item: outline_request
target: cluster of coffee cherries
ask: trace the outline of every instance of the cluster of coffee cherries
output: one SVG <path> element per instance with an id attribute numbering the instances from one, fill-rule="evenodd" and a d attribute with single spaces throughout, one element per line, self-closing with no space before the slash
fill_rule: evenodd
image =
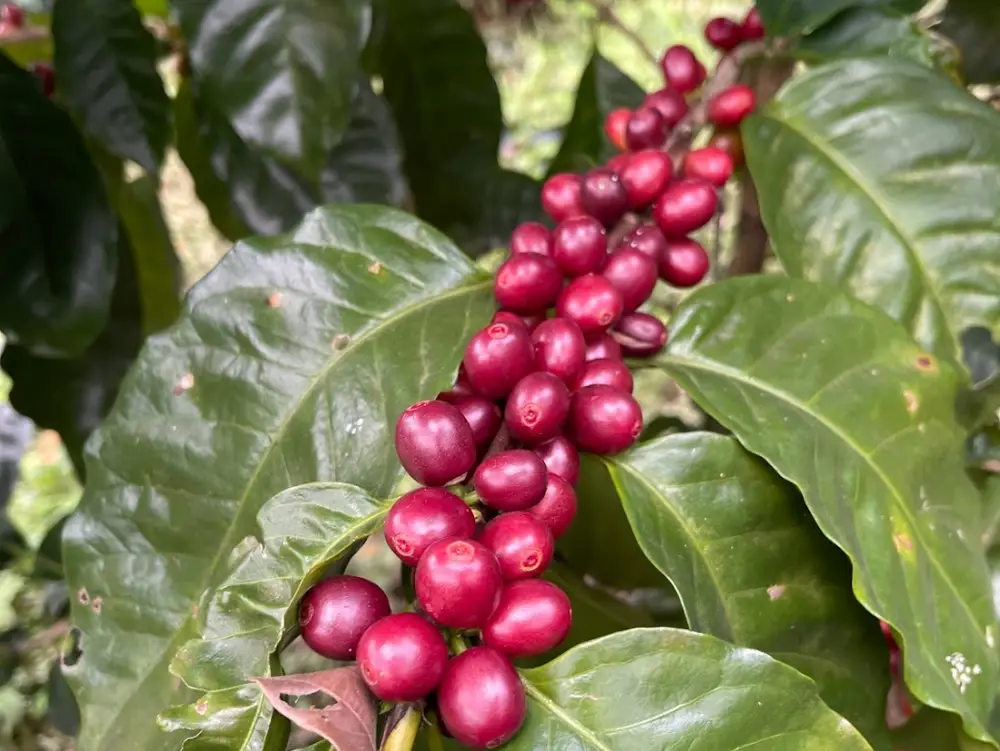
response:
<path id="1" fill-rule="evenodd" d="M 20 30 L 24 27 L 26 20 L 24 10 L 19 6 L 10 2 L 0 4 L 0 43 L 4 37 Z M 54 73 L 50 64 L 43 62 L 38 62 L 31 65 L 30 70 L 36 77 L 45 96 L 49 97 L 53 94 L 55 87 Z"/>

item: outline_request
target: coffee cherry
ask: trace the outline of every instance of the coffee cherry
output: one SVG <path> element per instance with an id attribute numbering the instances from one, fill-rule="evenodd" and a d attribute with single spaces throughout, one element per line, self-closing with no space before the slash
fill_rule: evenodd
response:
<path id="1" fill-rule="evenodd" d="M 520 511 L 525 510 L 541 500 L 546 490 L 547 470 L 541 458 L 531 451 L 523 449 L 512 449 L 495 454 L 486 458 L 476 470 L 473 481 L 475 489 L 481 501 L 492 508 L 501 511 Z"/>
<path id="2" fill-rule="evenodd" d="M 581 202 L 587 214 L 594 217 L 606 227 L 611 227 L 617 222 L 629 207 L 628 197 L 625 188 L 614 171 L 604 168 L 592 169 L 584 175 L 581 186 Z"/>
<path id="3" fill-rule="evenodd" d="M 571 601 L 560 588 L 550 582 L 538 579 L 511 582 L 504 586 L 497 608 L 482 630 L 483 643 L 513 658 L 529 657 L 541 654 L 559 645 L 568 635 L 572 622 Z"/>
<path id="4" fill-rule="evenodd" d="M 420 559 L 414 577 L 414 584 L 417 600 L 423 610 L 442 626 L 459 629 L 480 627 L 494 610 L 502 582 L 500 566 L 494 554 L 482 544 L 471 539 L 447 538 L 431 544 Z"/>
<path id="5" fill-rule="evenodd" d="M 588 362 L 581 373 L 574 385 L 574 391 L 593 385 L 607 385 L 632 394 L 634 382 L 630 369 L 621 359 L 602 359 Z"/>
<path id="6" fill-rule="evenodd" d="M 584 365 L 586 345 L 585 339 L 579 327 L 571 320 L 563 318 L 552 318 L 541 323 L 532 333 L 532 341 L 534 346 L 536 365 L 543 371 L 553 374 L 568 384 L 574 380 Z"/>
<path id="7" fill-rule="evenodd" d="M 706 40 L 714 47 L 723 52 L 730 52 L 743 41 L 741 25 L 730 19 L 721 17 L 711 19 L 706 25 L 704 33 Z"/>
<path id="8" fill-rule="evenodd" d="M 622 317 L 615 330 L 625 336 L 619 337 L 619 341 L 625 354 L 634 357 L 646 357 L 654 355 L 662 350 L 667 340 L 667 331 L 664 323 L 654 316 L 644 313 L 633 312 Z"/>
<path id="9" fill-rule="evenodd" d="M 691 93 L 701 86 L 706 76 L 704 68 L 690 49 L 683 45 L 674 45 L 667 49 L 662 57 L 660 62 L 667 84 L 675 90 L 683 94 Z"/>
<path id="10" fill-rule="evenodd" d="M 336 660 L 353 660 L 361 637 L 371 625 L 391 612 L 388 597 L 380 587 L 367 579 L 347 575 L 333 577 L 319 582 L 306 593 L 299 606 L 298 621 L 303 639 L 312 650 L 325 657 Z"/>
<path id="11" fill-rule="evenodd" d="M 411 566 L 415 566 L 429 546 L 442 539 L 454 537 L 471 537 L 475 534 L 476 524 L 474 515 L 462 499 L 441 488 L 420 488 L 409 492 L 399 498 L 389 511 L 385 522 L 384 535 L 388 546 L 400 560 Z"/>
<path id="12" fill-rule="evenodd" d="M 513 256 L 522 253 L 534 253 L 542 255 L 551 255 L 551 234 L 549 229 L 543 224 L 536 222 L 526 222 L 517 226 L 512 233 L 510 241 L 510 251 Z"/>
<path id="13" fill-rule="evenodd" d="M 627 124 L 632 113 L 630 109 L 620 108 L 611 111 L 606 117 L 604 125 L 604 130 L 609 142 L 621 151 L 627 150 L 626 132 Z"/>
<path id="14" fill-rule="evenodd" d="M 615 324 L 622 314 L 624 303 L 620 292 L 604 277 L 594 274 L 588 274 L 573 280 L 564 288 L 557 302 L 556 309 L 559 316 L 573 320 L 579 327 L 586 338 L 606 330 Z"/>
<path id="15" fill-rule="evenodd" d="M 541 458 L 547 470 L 549 484 L 545 490 L 547 497 L 553 476 L 557 476 L 571 485 L 576 483 L 579 475 L 580 463 L 578 451 L 571 441 L 566 436 L 559 436 L 535 448 L 534 452 Z M 533 511 L 545 502 L 545 496 L 540 502 L 528 510 Z"/>
<path id="16" fill-rule="evenodd" d="M 546 180 L 541 189 L 541 202 L 544 210 L 554 221 L 559 222 L 572 217 L 583 215 L 584 211 L 580 199 L 581 182 L 578 175 L 569 173 L 559 173 Z"/>
<path id="17" fill-rule="evenodd" d="M 0 5 L 0 24 L 5 26 L 12 30 L 17 30 L 23 27 L 25 20 L 25 14 L 22 8 L 13 3 L 4 3 Z"/>
<path id="18" fill-rule="evenodd" d="M 504 418 L 511 435 L 517 440 L 530 445 L 542 443 L 560 434 L 569 409 L 570 394 L 565 384 L 555 375 L 545 372 L 537 372 L 528 375 L 515 386 L 506 402 Z"/>
<path id="19" fill-rule="evenodd" d="M 653 218 L 662 232 L 669 238 L 684 236 L 705 225 L 711 220 L 718 208 L 718 196 L 715 188 L 709 183 L 699 180 L 685 179 L 670 185 L 664 192 L 653 208 Z"/>
<path id="20" fill-rule="evenodd" d="M 620 180 L 626 195 L 628 207 L 635 210 L 643 210 L 659 197 L 670 181 L 673 171 L 673 165 L 669 156 L 662 151 L 652 150 L 643 150 L 631 155 L 628 164 L 623 167 Z"/>
<path id="21" fill-rule="evenodd" d="M 523 326 L 527 329 L 528 325 L 523 317 L 510 311 L 501 309 L 494 314 L 491 320 L 491 324 L 502 323 L 514 326 Z"/>
<path id="22" fill-rule="evenodd" d="M 652 258 L 639 250 L 624 248 L 612 253 L 601 274 L 621 293 L 623 304 L 623 313 L 628 314 L 635 310 L 650 297 L 657 281 L 657 265 Z"/>
<path id="23" fill-rule="evenodd" d="M 713 147 L 706 147 L 689 152 L 684 159 L 682 171 L 686 178 L 702 180 L 711 184 L 718 188 L 723 188 L 732 175 L 734 170 L 733 160 L 726 151 Z"/>
<path id="24" fill-rule="evenodd" d="M 662 116 L 668 129 L 675 127 L 688 113 L 689 107 L 682 93 L 671 88 L 667 87 L 647 95 L 642 106 L 655 108 Z"/>
<path id="25" fill-rule="evenodd" d="M 437 704 L 441 719 L 448 731 L 459 743 L 474 749 L 495 749 L 505 744 L 515 736 L 524 722 L 527 710 L 525 692 L 519 676 L 509 659 L 501 653 L 488 647 L 472 647 L 451 660 L 448 665 L 437 693 Z"/>
<path id="26" fill-rule="evenodd" d="M 644 149 L 658 149 L 663 145 L 667 137 L 668 127 L 665 120 L 658 110 L 651 107 L 643 106 L 634 112 L 628 122 L 626 130 L 627 145 L 631 151 L 638 151 Z"/>
<path id="27" fill-rule="evenodd" d="M 534 353 L 529 332 L 526 327 L 503 323 L 494 323 L 474 335 L 466 347 L 464 363 L 470 382 L 478 393 L 492 399 L 504 398 L 521 378 L 535 370 Z"/>
<path id="28" fill-rule="evenodd" d="M 554 552 L 554 539 L 550 530 L 544 523 L 528 512 L 513 512 L 500 515 L 487 523 L 479 537 L 479 541 L 494 553 L 497 558 L 504 579 L 509 581 L 540 576 L 551 562 Z"/>
<path id="29" fill-rule="evenodd" d="M 654 224 L 643 224 L 628 232 L 619 244 L 618 248 L 630 247 L 648 255 L 658 264 L 667 247 L 667 241 L 663 234 Z"/>
<path id="30" fill-rule="evenodd" d="M 622 171 L 628 163 L 631 156 L 631 153 L 621 153 L 623 154 L 618 154 L 610 158 L 606 164 L 606 167 L 620 176 Z"/>
<path id="31" fill-rule="evenodd" d="M 585 353 L 585 362 L 601 359 L 621 359 L 622 355 L 620 346 L 611 335 L 603 332 L 590 338 L 587 343 L 587 347 Z"/>
<path id="32" fill-rule="evenodd" d="M 642 430 L 642 414 L 640 406 L 628 392 L 605 385 L 591 385 L 575 392 L 572 399 L 568 428 L 569 435 L 581 450 L 597 454 L 615 454 L 628 448 L 637 440 Z"/>
<path id="33" fill-rule="evenodd" d="M 552 255 L 559 268 L 568 276 L 579 276 L 593 272 L 602 267 L 607 255 L 607 241 L 605 229 L 597 219 L 589 216 L 580 216 L 565 220 L 556 227 L 553 233 L 553 246 Z"/>
<path id="34" fill-rule="evenodd" d="M 478 453 L 482 455 L 489 446 L 499 430 L 502 423 L 502 415 L 500 409 L 493 401 L 478 395 L 459 397 L 450 402 L 458 409 L 469 424 Z"/>
<path id="35" fill-rule="evenodd" d="M 556 263 L 551 257 L 532 253 L 520 253 L 510 257 L 497 270 L 494 287 L 496 300 L 501 306 L 515 313 L 530 314 L 545 310 L 553 305 L 562 289 L 563 275 Z"/>
<path id="36" fill-rule="evenodd" d="M 558 538 L 568 529 L 576 515 L 577 507 L 577 498 L 572 486 L 566 479 L 550 471 L 545 495 L 541 501 L 526 512 L 530 514 L 547 526 L 554 538 Z M 577 457 L 577 472 L 579 462 Z"/>
<path id="37" fill-rule="evenodd" d="M 33 64 L 30 68 L 31 73 L 35 75 L 43 95 L 48 98 L 52 96 L 55 90 L 55 75 L 52 66 L 44 62 L 38 62 Z"/>
<path id="38" fill-rule="evenodd" d="M 704 279 L 710 267 L 710 260 L 706 251 L 700 244 L 689 238 L 677 238 L 669 241 L 667 250 L 661 260 L 659 267 L 659 277 L 672 286 L 683 288 L 694 286 Z"/>
<path id="39" fill-rule="evenodd" d="M 468 473 L 476 463 L 476 447 L 471 429 L 460 411 L 452 405 L 441 401 L 423 401 L 408 407 L 398 419 L 395 429 L 395 448 L 403 467 L 412 478 L 423 485 L 441 486 Z M 526 330 L 523 337 L 530 343 Z"/>
<path id="40" fill-rule="evenodd" d="M 394 702 L 417 701 L 435 690 L 440 683 L 448 665 L 448 649 L 440 632 L 422 616 L 412 613 L 401 613 L 387 616 L 373 624 L 362 636 L 357 649 L 357 662 L 363 679 L 373 693 L 381 700 Z"/>
<path id="41" fill-rule="evenodd" d="M 733 162 L 734 168 L 741 166 L 744 162 L 744 153 L 742 141 L 740 134 L 738 130 L 716 129 L 710 139 L 708 146 L 722 150 L 729 155 Z"/>
<path id="42" fill-rule="evenodd" d="M 716 96 L 708 103 L 707 112 L 708 120 L 715 125 L 722 128 L 738 126 L 746 116 L 754 111 L 756 104 L 756 96 L 752 88 L 744 84 L 735 84 Z"/>
<path id="43" fill-rule="evenodd" d="M 741 36 L 744 41 L 750 41 L 763 38 L 765 37 L 765 30 L 762 24 L 759 12 L 756 7 L 752 7 L 747 13 L 742 22 L 741 27 Z"/>

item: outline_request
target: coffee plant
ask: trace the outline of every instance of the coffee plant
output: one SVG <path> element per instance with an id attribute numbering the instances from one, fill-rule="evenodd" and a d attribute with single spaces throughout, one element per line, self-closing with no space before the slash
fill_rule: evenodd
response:
<path id="1" fill-rule="evenodd" d="M 51 593 L 33 606 L 38 634 L 0 636 L 0 678 L 8 682 L 33 644 L 59 642 L 62 655 L 31 688 L 72 718 L 60 724 L 81 751 L 440 751 L 463 748 L 715 751 L 940 751 L 1000 748 L 1000 636 L 992 583 L 1000 553 L 1000 135 L 1000 13 L 987 0 L 763 0 L 703 26 L 708 57 L 673 39 L 653 50 L 611 1 L 560 4 L 631 43 L 659 84 L 646 90 L 595 50 L 583 73 L 559 147 L 541 179 L 500 165 L 504 121 L 482 29 L 501 22 L 530 35 L 552 21 L 547 0 L 56 0 L 0 5 L 0 364 L 14 384 L 0 421 L 0 504 L 10 497 L 30 420 L 60 433 L 85 490 L 79 508 L 34 549 L 5 518 L 0 525 L 2 563 L 50 583 Z M 181 157 L 215 228 L 236 244 L 181 302 L 180 266 L 157 195 L 168 150 Z M 377 576 L 361 564 L 374 557 L 389 564 Z"/>

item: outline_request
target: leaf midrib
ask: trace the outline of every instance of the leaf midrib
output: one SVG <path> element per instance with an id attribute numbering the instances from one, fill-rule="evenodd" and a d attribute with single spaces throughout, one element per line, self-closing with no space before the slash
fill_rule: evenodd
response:
<path id="1" fill-rule="evenodd" d="M 590 747 L 598 751 L 615 751 L 607 745 L 588 728 L 575 718 L 539 689 L 528 679 L 522 673 L 522 679 L 527 695 L 546 709 L 558 720 L 588 743 Z"/>

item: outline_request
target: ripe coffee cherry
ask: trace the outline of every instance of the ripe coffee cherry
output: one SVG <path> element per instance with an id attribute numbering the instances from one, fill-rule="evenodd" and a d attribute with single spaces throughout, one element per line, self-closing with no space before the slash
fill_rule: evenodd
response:
<path id="1" fill-rule="evenodd" d="M 448 649 L 440 632 L 422 616 L 412 613 L 401 613 L 385 617 L 373 624 L 363 635 L 357 648 L 357 662 L 364 680 L 372 692 L 383 701 L 417 701 L 436 689 L 440 683 L 448 665 Z"/>
<path id="2" fill-rule="evenodd" d="M 727 153 L 733 161 L 734 168 L 741 166 L 744 162 L 744 154 L 742 140 L 738 130 L 716 129 L 709 141 L 709 147 L 717 148 Z"/>
<path id="3" fill-rule="evenodd" d="M 617 248 L 629 247 L 640 251 L 648 255 L 658 264 L 667 246 L 667 241 L 663 234 L 654 224 L 644 224 L 637 227 L 624 236 Z"/>
<path id="4" fill-rule="evenodd" d="M 51 97 L 55 90 L 55 76 L 52 66 L 44 62 L 33 63 L 29 70 L 34 74 L 45 97 Z"/>
<path id="5" fill-rule="evenodd" d="M 577 507 L 577 498 L 572 486 L 566 479 L 549 471 L 547 490 L 541 501 L 526 512 L 530 514 L 547 526 L 554 538 L 558 538 L 568 529 L 576 515 Z M 577 472 L 579 463 L 577 454 Z"/>
<path id="6" fill-rule="evenodd" d="M 384 531 L 384 536 L 389 547 L 402 562 L 415 567 L 429 546 L 442 539 L 454 537 L 473 537 L 476 529 L 475 517 L 469 507 L 460 498 L 441 488 L 419 488 L 400 497 L 392 507 L 387 516 Z"/>
<path id="7" fill-rule="evenodd" d="M 630 369 L 621 359 L 602 359 L 588 362 L 574 385 L 574 391 L 593 385 L 607 385 L 632 394 L 634 382 Z"/>
<path id="8" fill-rule="evenodd" d="M 659 149 L 666 140 L 668 129 L 667 123 L 657 109 L 651 107 L 643 106 L 634 112 L 628 122 L 626 130 L 627 145 L 631 151 L 638 151 L 644 149 Z"/>
<path id="9" fill-rule="evenodd" d="M 571 485 L 576 483 L 579 475 L 580 463 L 578 451 L 571 441 L 566 436 L 559 436 L 535 448 L 534 452 L 541 458 L 547 470 L 549 484 L 546 489 L 546 497 L 549 493 L 553 476 L 557 476 Z M 528 509 L 532 512 L 545 502 L 545 496 L 542 501 Z"/>
<path id="10" fill-rule="evenodd" d="M 541 200 L 543 208 L 554 221 L 559 222 L 572 217 L 585 214 L 580 199 L 581 182 L 578 175 L 569 173 L 559 173 L 546 180 L 542 187 L 541 194 Z"/>
<path id="11" fill-rule="evenodd" d="M 669 238 L 684 236 L 705 225 L 711 220 L 718 208 L 718 196 L 715 188 L 709 183 L 699 180 L 686 179 L 671 184 L 664 192 L 653 208 L 653 217 L 661 231 Z"/>
<path id="12" fill-rule="evenodd" d="M 469 472 L 476 463 L 476 448 L 471 428 L 459 410 L 452 405 L 441 401 L 423 401 L 408 407 L 398 419 L 395 429 L 395 448 L 403 467 L 411 477 L 421 484 L 431 486 L 441 486 Z M 530 343 L 526 330 L 523 337 Z"/>
<path id="13" fill-rule="evenodd" d="M 431 545 L 420 559 L 414 577 L 415 592 L 421 608 L 439 624 L 449 628 L 479 628 L 494 610 L 502 582 L 500 566 L 494 554 L 479 542 L 463 538 L 447 538 Z"/>
<path id="14" fill-rule="evenodd" d="M 744 84 L 736 84 L 720 93 L 708 103 L 707 114 L 709 121 L 718 127 L 724 128 L 738 126 L 746 116 L 754 111 L 756 104 L 756 96 L 752 88 Z"/>
<path id="15" fill-rule="evenodd" d="M 477 395 L 459 397 L 450 402 L 462 413 L 472 430 L 474 440 L 477 450 L 480 455 L 487 449 L 496 435 L 502 423 L 502 415 L 500 409 L 493 401 Z"/>
<path id="16" fill-rule="evenodd" d="M 594 274 L 587 274 L 574 280 L 564 288 L 557 302 L 556 310 L 559 316 L 573 320 L 580 328 L 585 337 L 595 335 L 613 326 L 622 315 L 624 303 L 620 292 L 604 277 Z"/>
<path id="17" fill-rule="evenodd" d="M 460 743 L 474 749 L 495 749 L 506 743 L 516 735 L 524 722 L 527 710 L 525 692 L 520 679 L 510 660 L 501 653 L 488 647 L 473 647 L 450 661 L 437 693 L 437 702 L 441 720 L 450 734 Z"/>
<path id="18" fill-rule="evenodd" d="M 23 27 L 25 19 L 25 15 L 23 9 L 14 3 L 4 3 L 0 5 L 0 25 L 6 26 L 9 30 L 16 30 Z"/>
<path id="19" fill-rule="evenodd" d="M 572 623 L 571 601 L 560 588 L 550 582 L 538 579 L 511 582 L 504 586 L 497 608 L 482 630 L 483 643 L 513 658 L 529 657 L 541 654 L 559 645 L 568 634 Z"/>
<path id="20" fill-rule="evenodd" d="M 631 153 L 622 153 L 614 156 L 609 159 L 606 165 L 606 167 L 620 176 L 622 171 L 627 164 L 631 156 Z"/>
<path id="21" fill-rule="evenodd" d="M 585 362 L 601 359 L 622 359 L 622 354 L 620 346 L 611 335 L 603 332 L 588 340 L 587 347 L 585 354 Z"/>
<path id="22" fill-rule="evenodd" d="M 498 399 L 506 396 L 518 381 L 535 369 L 534 352 L 527 327 L 504 323 L 494 323 L 474 335 L 467 345 L 464 362 L 469 381 L 477 392 L 491 399 Z"/>
<path id="23" fill-rule="evenodd" d="M 730 19 L 721 17 L 717 17 L 710 20 L 705 27 L 705 38 L 715 48 L 723 52 L 730 52 L 743 41 L 741 25 Z"/>
<path id="24" fill-rule="evenodd" d="M 692 51 L 684 45 L 674 45 L 667 49 L 662 57 L 660 62 L 667 84 L 675 90 L 683 94 L 692 92 L 701 86 L 706 76 L 705 70 Z"/>
<path id="25" fill-rule="evenodd" d="M 605 385 L 591 385 L 576 391 L 572 398 L 568 433 L 581 450 L 599 454 L 615 454 L 628 448 L 637 440 L 642 430 L 642 414 L 640 406 L 628 392 Z"/>
<path id="26" fill-rule="evenodd" d="M 541 458 L 531 451 L 523 449 L 513 449 L 495 454 L 486 458 L 476 470 L 473 481 L 475 489 L 483 503 L 499 511 L 520 511 L 525 510 L 541 500 L 545 492 L 547 477 L 547 470 Z"/>
<path id="27" fill-rule="evenodd" d="M 505 261 L 497 271 L 495 279 L 495 296 L 499 304 L 505 308 L 516 313 L 530 314 L 545 310 L 554 304 L 562 288 L 563 276 L 559 268 L 551 257 L 533 253 L 521 253 L 512 256 Z"/>
<path id="28" fill-rule="evenodd" d="M 551 234 L 549 229 L 543 224 L 536 222 L 526 222 L 517 226 L 512 233 L 510 241 L 510 251 L 512 255 L 523 253 L 534 253 L 542 255 L 551 255 Z"/>
<path id="29" fill-rule="evenodd" d="M 686 178 L 699 179 L 712 184 L 718 188 L 723 188 L 732 175 L 734 170 L 733 160 L 728 153 L 721 149 L 713 147 L 706 147 L 689 152 L 684 159 L 682 171 Z"/>
<path id="30" fill-rule="evenodd" d="M 504 418 L 511 435 L 517 440 L 527 444 L 539 444 L 551 439 L 560 434 L 569 410 L 570 394 L 565 384 L 555 375 L 545 372 L 537 372 L 528 375 L 517 384 L 509 396 L 505 408 Z"/>
<path id="31" fill-rule="evenodd" d="M 523 317 L 510 311 L 504 310 L 498 310 L 493 316 L 491 320 L 491 324 L 499 323 L 503 323 L 514 326 L 528 326 Z"/>
<path id="32" fill-rule="evenodd" d="M 333 577 L 319 582 L 306 593 L 299 606 L 298 621 L 303 639 L 309 647 L 322 656 L 336 660 L 353 660 L 361 637 L 371 625 L 391 612 L 388 597 L 380 587 L 367 579 L 347 575 Z"/>
<path id="33" fill-rule="evenodd" d="M 682 93 L 668 87 L 666 87 L 648 95 L 643 102 L 644 106 L 653 108 L 660 112 L 668 129 L 673 128 L 688 114 L 689 107 Z"/>
<path id="34" fill-rule="evenodd" d="M 621 293 L 623 304 L 623 313 L 628 314 L 635 310 L 649 298 L 657 281 L 657 265 L 652 258 L 639 250 L 624 248 L 611 254 L 601 274 Z"/>
<path id="35" fill-rule="evenodd" d="M 626 133 L 627 123 L 632 114 L 631 110 L 624 108 L 620 108 L 611 111 L 605 119 L 604 130 L 609 142 L 623 152 L 627 149 Z"/>
<path id="36" fill-rule="evenodd" d="M 744 41 L 750 41 L 763 38 L 765 37 L 765 30 L 762 24 L 760 16 L 756 7 L 752 7 L 747 13 L 741 25 L 741 36 Z"/>
<path id="37" fill-rule="evenodd" d="M 709 269 L 710 260 L 706 251 L 700 244 L 689 238 L 678 238 L 669 241 L 667 250 L 661 260 L 659 267 L 659 277 L 666 282 L 676 287 L 684 288 L 694 286 L 703 280 Z"/>
<path id="38" fill-rule="evenodd" d="M 628 197 L 625 188 L 614 171 L 606 168 L 598 168 L 590 171 L 584 175 L 581 186 L 581 202 L 587 214 L 594 217 L 606 227 L 611 227 L 618 221 L 628 208 Z"/>
<path id="39" fill-rule="evenodd" d="M 657 317 L 644 313 L 630 313 L 622 318 L 616 326 L 616 331 L 625 336 L 619 336 L 619 341 L 625 354 L 634 357 L 648 357 L 661 351 L 666 343 L 667 339 L 667 331 L 665 325 Z"/>
<path id="40" fill-rule="evenodd" d="M 585 339 L 579 327 L 571 320 L 563 318 L 551 318 L 541 323 L 532 333 L 537 367 L 560 378 L 565 383 L 572 383 L 584 365 L 586 345 Z"/>
<path id="41" fill-rule="evenodd" d="M 628 207 L 635 210 L 645 209 L 660 195 L 669 183 L 673 173 L 673 165 L 669 156 L 662 151 L 654 150 L 644 150 L 631 155 L 628 164 L 623 167 L 621 173 L 621 183 L 626 194 Z"/>
<path id="42" fill-rule="evenodd" d="M 559 268 L 568 276 L 580 276 L 597 270 L 602 267 L 607 255 L 607 241 L 605 229 L 597 219 L 589 216 L 579 216 L 562 221 L 554 230 L 552 255 Z"/>
<path id="43" fill-rule="evenodd" d="M 500 515 L 487 523 L 479 537 L 480 542 L 492 551 L 497 558 L 504 579 L 509 581 L 540 576 L 551 562 L 554 552 L 554 539 L 550 530 L 544 523 L 528 512 L 513 512 Z"/>

